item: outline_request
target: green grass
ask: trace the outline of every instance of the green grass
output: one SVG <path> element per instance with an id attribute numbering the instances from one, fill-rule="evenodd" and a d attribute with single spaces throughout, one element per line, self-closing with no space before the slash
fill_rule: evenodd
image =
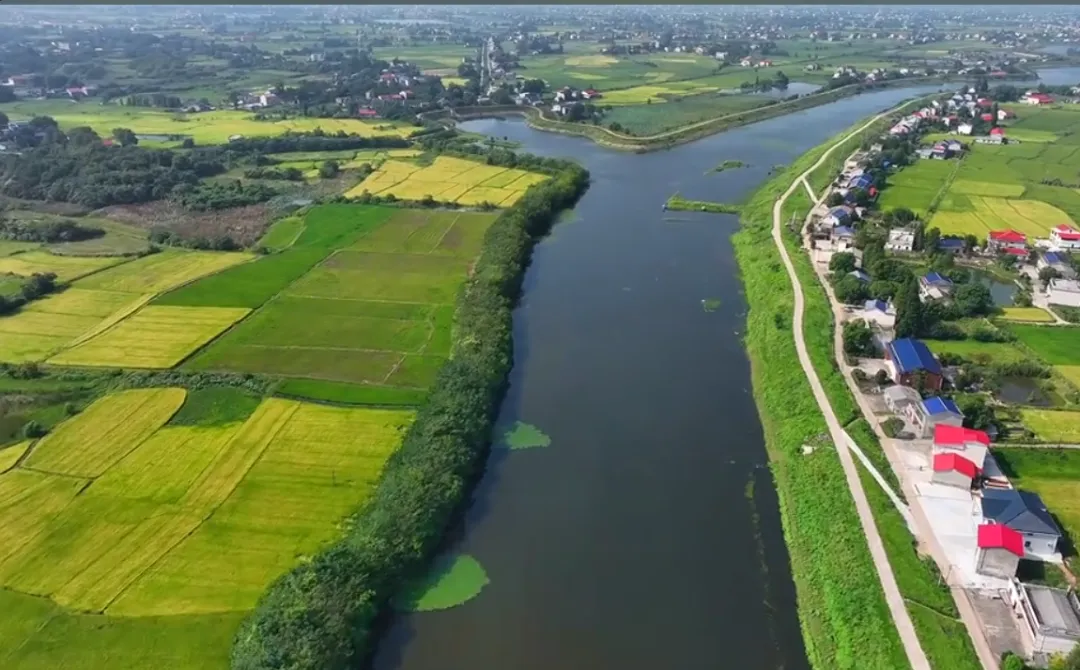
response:
<path id="1" fill-rule="evenodd" d="M 499 445 L 512 450 L 517 450 L 551 446 L 551 438 L 534 425 L 516 421 L 512 427 L 504 431 L 498 443 Z"/>
<path id="2" fill-rule="evenodd" d="M 952 354 L 977 363 L 993 362 L 998 363 L 1010 363 L 1028 360 L 1028 356 L 1020 349 L 1009 343 L 995 342 L 982 342 L 974 340 L 951 340 L 947 341 L 927 340 L 928 347 L 936 354 Z"/>
<path id="3" fill-rule="evenodd" d="M 626 132 L 638 135 L 651 135 L 723 115 L 755 109 L 768 103 L 772 99 L 761 95 L 725 94 L 694 95 L 669 101 L 662 104 L 619 105 L 604 114 L 604 122 L 607 126 L 617 122 Z"/>
<path id="4" fill-rule="evenodd" d="M 1023 408 L 1020 412 L 1021 419 L 1024 425 L 1034 433 L 1037 440 L 1044 443 L 1061 444 L 1080 444 L 1080 412 L 1043 409 Z"/>
<path id="5" fill-rule="evenodd" d="M 277 393 L 284 396 L 344 404 L 379 406 L 417 406 L 422 404 L 426 397 L 426 390 L 346 383 L 315 379 L 291 378 L 282 381 L 277 389 Z"/>
<path id="6" fill-rule="evenodd" d="M 482 565 L 470 555 L 455 555 L 435 560 L 426 575 L 405 587 L 402 592 L 394 599 L 394 607 L 400 611 L 417 612 L 443 610 L 462 605 L 478 596 L 489 581 Z"/>
<path id="7" fill-rule="evenodd" d="M 255 410 L 261 401 L 259 397 L 237 387 L 210 387 L 189 391 L 181 408 L 169 421 L 169 425 L 210 426 L 219 426 L 246 420 Z"/>
<path id="8" fill-rule="evenodd" d="M 805 457 L 801 447 L 808 442 L 818 443 L 827 429 L 798 361 L 791 330 L 793 291 L 770 235 L 772 206 L 775 198 L 787 188 L 793 178 L 812 164 L 827 145 L 809 152 L 763 186 L 743 209 L 742 228 L 733 238 L 749 305 L 746 342 L 752 365 L 754 396 L 759 408 L 781 508 L 781 516 L 799 602 L 799 617 L 811 667 L 822 670 L 858 669 L 893 670 L 909 667 L 885 601 L 834 449 L 824 447 Z"/>
<path id="9" fill-rule="evenodd" d="M 740 206 L 731 204 L 705 201 L 687 200 L 676 193 L 667 200 L 666 205 L 669 210 L 680 211 L 698 211 L 714 213 L 724 213 L 737 214 Z"/>
<path id="10" fill-rule="evenodd" d="M 267 232 L 260 240 L 258 245 L 273 251 L 281 251 L 291 246 L 303 231 L 305 226 L 303 218 L 296 216 L 291 216 L 279 220 L 270 226 Z"/>
<path id="11" fill-rule="evenodd" d="M 1080 328 L 1074 327 L 1040 326 L 1035 325 L 1009 324 L 1007 329 L 1015 334 L 1020 342 L 1028 347 L 1045 362 L 1052 365 L 1080 365 Z"/>

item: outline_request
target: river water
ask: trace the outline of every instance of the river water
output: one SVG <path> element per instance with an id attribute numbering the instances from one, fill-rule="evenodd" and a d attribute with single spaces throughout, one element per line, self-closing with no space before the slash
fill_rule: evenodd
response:
<path id="1" fill-rule="evenodd" d="M 514 451 L 494 449 L 451 550 L 472 555 L 483 564 L 491 581 L 477 598 L 453 609 L 395 617 L 375 656 L 377 670 L 714 670 L 803 670 L 807 668 L 786 549 L 743 344 L 746 308 L 730 238 L 739 225 L 736 216 L 661 211 L 673 192 L 692 198 L 739 203 L 767 179 L 772 166 L 786 164 L 859 120 L 938 86 L 872 92 L 730 131 L 666 151 L 637 155 L 606 150 L 584 139 L 534 131 L 519 120 L 481 120 L 465 123 L 463 129 L 518 141 L 528 153 L 576 159 L 591 172 L 592 185 L 567 219 L 536 247 L 514 319 L 515 363 L 499 423 L 528 422 L 551 437 L 549 447 Z M 714 172 L 724 160 L 742 160 L 748 167 Z"/>

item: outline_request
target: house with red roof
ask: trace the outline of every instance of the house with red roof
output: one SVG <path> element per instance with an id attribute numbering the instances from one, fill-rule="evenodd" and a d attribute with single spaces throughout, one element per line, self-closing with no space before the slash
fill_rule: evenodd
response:
<path id="1" fill-rule="evenodd" d="M 602 97 L 600 93 L 596 89 L 589 88 L 581 92 L 581 97 L 584 99 L 593 99 Z"/>
<path id="2" fill-rule="evenodd" d="M 933 473 L 931 478 L 932 482 L 948 486 L 952 486 L 970 492 L 973 482 L 979 474 L 979 469 L 974 462 L 955 452 L 941 452 L 934 455 L 932 462 Z"/>
<path id="3" fill-rule="evenodd" d="M 1024 556 L 1024 541 L 1020 533 L 1003 524 L 986 523 L 978 526 L 977 539 L 976 571 L 980 574 L 1007 579 L 1014 578 L 1019 562 Z"/>
<path id="4" fill-rule="evenodd" d="M 981 120 L 982 120 L 986 122 L 991 122 L 995 119 L 992 113 L 986 112 L 987 113 L 982 113 L 980 116 Z"/>
<path id="5" fill-rule="evenodd" d="M 935 425 L 933 436 L 933 446 L 937 449 L 948 449 L 961 450 L 980 447 L 988 448 L 990 444 L 989 435 L 984 431 L 966 428 L 961 426 L 942 425 Z"/>
<path id="6" fill-rule="evenodd" d="M 378 116 L 378 112 L 371 108 L 364 107 L 357 109 L 356 116 L 360 118 L 374 118 Z"/>
<path id="7" fill-rule="evenodd" d="M 1022 99 L 1022 101 L 1030 105 L 1046 105 L 1054 102 L 1054 98 L 1048 94 L 1042 93 L 1027 93 Z"/>
<path id="8" fill-rule="evenodd" d="M 1001 230 L 991 231 L 988 236 L 987 243 L 987 250 L 993 253 L 1004 253 L 1008 249 L 1015 249 L 1026 250 L 1027 240 L 1026 235 L 1018 231 L 1009 229 L 1010 230 Z"/>
<path id="9" fill-rule="evenodd" d="M 1058 249 L 1080 249 L 1080 232 L 1071 226 L 1064 224 L 1059 224 L 1050 231 L 1050 242 Z"/>
<path id="10" fill-rule="evenodd" d="M 1002 127 L 993 127 L 989 132 L 990 136 L 998 136 L 1005 137 L 1005 132 Z"/>

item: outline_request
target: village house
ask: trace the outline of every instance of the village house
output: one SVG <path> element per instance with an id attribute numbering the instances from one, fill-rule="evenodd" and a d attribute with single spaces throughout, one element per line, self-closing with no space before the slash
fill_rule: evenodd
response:
<path id="1" fill-rule="evenodd" d="M 861 269 L 857 269 L 848 273 L 848 276 L 854 277 L 854 278 L 863 283 L 870 283 L 871 279 L 870 275 Z M 840 231 L 840 228 L 836 229 Z"/>
<path id="2" fill-rule="evenodd" d="M 832 228 L 840 226 L 847 226 L 852 222 L 853 212 L 853 208 L 842 205 L 831 209 L 822 221 L 827 227 Z"/>
<path id="3" fill-rule="evenodd" d="M 1064 279 L 1056 278 L 1049 281 L 1047 289 L 1047 299 L 1050 304 L 1072 307 L 1080 307 L 1080 281 L 1069 279 Z"/>
<path id="4" fill-rule="evenodd" d="M 863 318 L 867 323 L 875 325 L 883 329 L 892 329 L 895 324 L 895 310 L 891 304 L 881 300 L 868 300 L 864 303 L 863 312 Z"/>
<path id="5" fill-rule="evenodd" d="M 919 292 L 920 298 L 923 302 L 945 300 L 950 296 L 953 289 L 953 282 L 939 273 L 935 272 L 931 272 L 919 278 Z"/>
<path id="6" fill-rule="evenodd" d="M 938 242 L 937 249 L 945 253 L 948 253 L 956 255 L 962 253 L 965 248 L 965 242 L 963 239 L 954 237 L 942 237 Z"/>
<path id="7" fill-rule="evenodd" d="M 956 133 L 963 135 L 971 135 L 973 130 L 973 126 L 969 123 L 959 123 L 956 129 Z"/>
<path id="8" fill-rule="evenodd" d="M 1051 268 L 1056 271 L 1061 278 L 1072 279 L 1076 279 L 1076 272 L 1061 252 L 1044 252 L 1038 259 L 1036 266 L 1037 270 L 1042 270 L 1046 268 Z"/>
<path id="9" fill-rule="evenodd" d="M 885 249 L 894 252 L 910 252 L 914 249 L 915 232 L 906 228 L 894 228 L 889 230 L 887 240 L 885 244 Z"/>
<path id="10" fill-rule="evenodd" d="M 1025 558 L 1044 561 L 1060 562 L 1058 547 L 1062 535 L 1062 531 L 1039 496 L 1035 493 L 1012 488 L 1006 489 L 987 488 L 983 491 L 981 503 L 982 516 L 989 522 L 1006 525 L 1021 534 L 1024 541 Z"/>
<path id="11" fill-rule="evenodd" d="M 933 396 L 909 407 L 905 417 L 915 430 L 915 434 L 921 438 L 930 438 L 938 425 L 962 426 L 963 414 L 951 399 L 937 396 Z"/>
<path id="12" fill-rule="evenodd" d="M 1017 249 L 1026 250 L 1027 238 L 1023 233 L 1013 230 L 998 230 L 989 232 L 986 249 L 994 254 L 1005 253 L 1007 249 Z"/>
<path id="13" fill-rule="evenodd" d="M 998 122 L 1003 121 L 1015 117 L 1013 113 L 1007 110 L 1003 109 L 999 109 L 997 115 Z"/>
<path id="14" fill-rule="evenodd" d="M 974 463 L 958 453 L 952 452 L 942 452 L 934 455 L 932 461 L 932 471 L 931 482 L 962 489 L 969 492 L 979 473 L 979 469 Z"/>
<path id="15" fill-rule="evenodd" d="M 906 386 L 896 385 L 884 389 L 882 392 L 886 407 L 893 413 L 900 416 L 906 415 L 909 406 L 922 402 L 921 394 L 914 389 Z"/>
<path id="16" fill-rule="evenodd" d="M 1014 578 L 1020 560 L 1024 554 L 1022 535 L 1006 526 L 998 524 L 983 524 L 978 527 L 977 540 L 976 572 L 983 575 L 1008 579 Z"/>
<path id="17" fill-rule="evenodd" d="M 1080 231 L 1066 224 L 1060 224 L 1051 229 L 1049 239 L 1052 246 L 1059 250 L 1080 250 Z"/>
<path id="18" fill-rule="evenodd" d="M 1054 103 L 1054 98 L 1047 94 L 1029 91 L 1022 97 L 1021 101 L 1030 105 L 1046 105 Z"/>
<path id="19" fill-rule="evenodd" d="M 976 466 L 980 471 L 984 470 L 989 451 L 990 438 L 987 432 L 965 428 L 961 425 L 954 425 L 947 423 L 940 423 L 933 428 L 932 443 L 932 454 L 957 453 L 962 455 Z"/>
<path id="20" fill-rule="evenodd" d="M 1018 619 L 1025 646 L 1034 652 L 1042 655 L 1067 654 L 1080 642 L 1080 601 L 1073 590 L 1064 590 L 1035 584 L 1023 583 L 1014 578 L 1010 581 L 1009 596 L 1010 603 Z"/>
<path id="21" fill-rule="evenodd" d="M 904 338 L 889 342 L 885 347 L 886 367 L 892 380 L 899 385 L 913 387 L 919 377 L 924 377 L 924 389 L 938 391 L 942 385 L 942 371 L 938 361 L 922 341 L 911 338 Z"/>

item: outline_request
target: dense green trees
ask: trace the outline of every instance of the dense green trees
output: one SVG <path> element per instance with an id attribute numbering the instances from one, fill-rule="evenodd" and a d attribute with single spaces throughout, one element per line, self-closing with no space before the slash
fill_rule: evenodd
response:
<path id="1" fill-rule="evenodd" d="M 842 332 L 843 346 L 845 353 L 855 356 L 874 356 L 876 353 L 873 340 L 873 332 L 865 321 L 858 319 L 844 323 Z"/>
<path id="2" fill-rule="evenodd" d="M 293 670 L 334 670 L 357 666 L 368 649 L 373 621 L 407 576 L 423 568 L 467 494 L 489 444 L 492 425 L 505 390 L 512 359 L 512 313 L 534 240 L 548 231 L 559 211 L 572 204 L 588 184 L 588 173 L 575 165 L 561 163 L 562 170 L 554 179 L 532 188 L 488 230 L 483 250 L 457 304 L 453 355 L 441 370 L 425 404 L 404 437 L 402 447 L 391 457 L 371 501 L 353 518 L 343 539 L 274 582 L 237 635 L 232 652 L 232 666 L 238 670 L 289 668 Z"/>
<path id="3" fill-rule="evenodd" d="M 82 226 L 73 221 L 64 219 L 59 220 L 33 221 L 6 218 L 0 213 L 0 240 L 22 241 L 46 243 L 51 244 L 84 240 L 100 237 L 104 235 L 104 229 Z"/>
<path id="4" fill-rule="evenodd" d="M 900 286 L 895 301 L 897 315 L 895 323 L 895 333 L 897 338 L 914 337 L 922 332 L 923 325 L 922 310 L 923 306 L 919 298 L 918 282 L 912 276 Z"/>
<path id="5" fill-rule="evenodd" d="M 56 280 L 57 276 L 53 273 L 36 273 L 24 279 L 20 287 L 19 293 L 15 295 L 0 295 L 0 315 L 10 314 L 29 302 L 37 299 L 55 291 L 58 287 Z"/>

